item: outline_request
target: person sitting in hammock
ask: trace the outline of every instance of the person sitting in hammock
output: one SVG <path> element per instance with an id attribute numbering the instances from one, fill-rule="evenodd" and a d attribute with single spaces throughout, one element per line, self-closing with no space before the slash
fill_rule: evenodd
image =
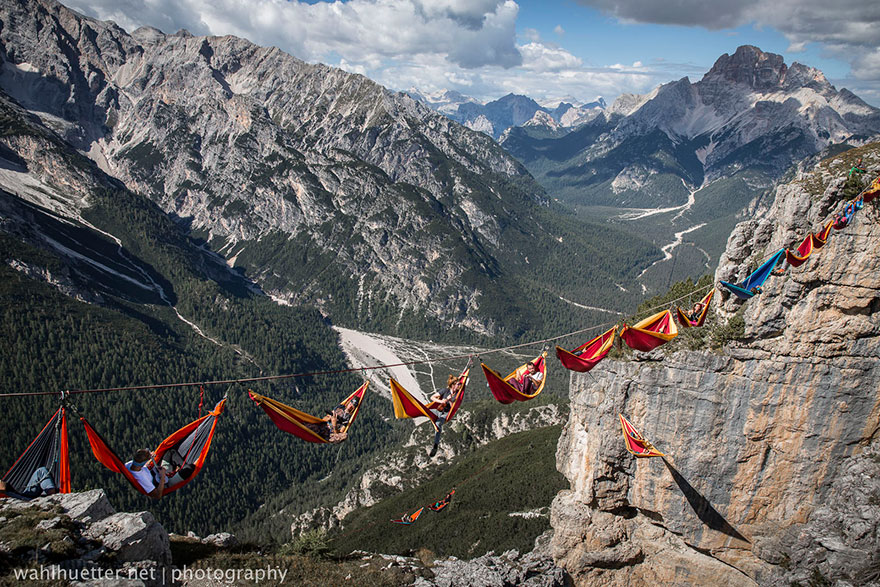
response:
<path id="1" fill-rule="evenodd" d="M 166 472 L 166 480 L 165 487 L 171 487 L 178 484 L 192 476 L 196 466 L 192 463 L 185 463 L 184 458 L 177 449 L 177 447 L 172 447 L 163 454 L 161 463 L 162 467 Z"/>
<path id="2" fill-rule="evenodd" d="M 162 497 L 167 481 L 167 475 L 164 467 L 156 467 L 153 472 L 145 466 L 153 459 L 150 449 L 143 448 L 138 450 L 134 455 L 132 460 L 128 461 L 125 465 L 138 482 L 141 487 L 151 499 L 158 500 Z M 158 478 L 153 478 L 155 474 Z"/>
<path id="3" fill-rule="evenodd" d="M 703 311 L 704 307 L 702 303 L 698 301 L 693 306 L 691 312 L 687 315 L 688 319 L 692 322 L 698 321 Z"/>
<path id="4" fill-rule="evenodd" d="M 438 416 L 436 420 L 437 430 L 435 434 L 434 443 L 429 455 L 431 457 L 435 456 L 439 446 L 442 431 L 442 427 L 446 419 L 446 415 L 450 410 L 455 399 L 461 388 L 462 384 L 461 377 L 450 374 L 447 379 L 447 386 L 444 390 L 434 393 L 429 400 L 437 404 L 435 411 Z"/>
<path id="5" fill-rule="evenodd" d="M 313 424 L 309 423 L 304 423 L 304 425 L 324 439 L 332 443 L 338 443 L 347 439 L 347 432 L 344 431 L 351 419 L 359 403 L 359 397 L 352 397 L 345 405 L 341 404 L 328 411 L 321 422 Z"/>
<path id="6" fill-rule="evenodd" d="M 4 481 L 0 480 L 0 492 L 4 493 L 9 497 L 28 500 L 43 496 L 52 495 L 58 492 L 58 490 L 52 475 L 46 467 L 39 467 L 34 471 L 27 484 L 25 490 L 21 493 L 16 492 L 11 486 Z"/>
<path id="7" fill-rule="evenodd" d="M 527 362 L 527 370 L 523 375 L 522 380 L 518 380 L 515 378 L 510 379 L 509 384 L 523 394 L 527 395 L 531 393 L 540 386 L 541 382 L 543 379 L 543 374 L 538 370 L 536 364 L 532 361 Z"/>

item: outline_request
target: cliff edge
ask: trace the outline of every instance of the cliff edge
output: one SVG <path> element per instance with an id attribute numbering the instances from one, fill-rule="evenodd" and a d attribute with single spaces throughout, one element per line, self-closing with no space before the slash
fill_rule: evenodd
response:
<path id="1" fill-rule="evenodd" d="M 714 308 L 722 320 L 741 316 L 745 330 L 720 352 L 676 350 L 676 342 L 631 361 L 604 361 L 592 373 L 571 375 L 571 415 L 558 445 L 557 466 L 572 485 L 555 498 L 550 518 L 555 532 L 551 545 L 554 558 L 579 584 L 620 585 L 663 582 L 680 584 L 785 585 L 800 582 L 843 581 L 856 584 L 877 584 L 880 573 L 880 439 L 880 251 L 880 209 L 876 200 L 868 204 L 803 265 L 769 279 L 762 294 L 745 303 L 722 294 Z M 736 282 L 757 266 L 757 262 L 783 247 L 794 248 L 809 230 L 816 231 L 841 207 L 853 183 L 846 175 L 859 156 L 864 158 L 863 184 L 880 173 L 880 145 L 874 144 L 826 159 L 776 190 L 771 202 L 755 202 L 750 218 L 735 228 L 714 278 Z M 617 413 L 624 413 L 668 459 L 635 459 L 624 450 Z"/>

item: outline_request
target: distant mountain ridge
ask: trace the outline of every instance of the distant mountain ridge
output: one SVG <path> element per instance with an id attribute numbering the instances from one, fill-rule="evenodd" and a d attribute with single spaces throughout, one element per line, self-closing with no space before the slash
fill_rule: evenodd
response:
<path id="1" fill-rule="evenodd" d="M 473 130 L 480 131 L 499 140 L 511 127 L 548 125 L 555 129 L 571 128 L 588 121 L 597 116 L 607 106 L 603 98 L 599 97 L 596 101 L 586 104 L 579 103 L 573 98 L 566 98 L 557 102 L 555 106 L 543 106 L 531 98 L 511 93 L 498 99 L 484 103 L 455 91 L 446 91 L 431 95 L 422 93 L 415 89 L 406 91 L 409 96 Z"/>
<path id="2" fill-rule="evenodd" d="M 658 252 L 647 241 L 635 242 L 635 251 L 607 251 L 622 262 L 565 274 L 572 260 L 600 249 L 566 213 L 554 206 L 523 166 L 485 135 L 463 127 L 402 94 L 392 92 L 359 75 L 301 61 L 274 48 L 263 48 L 236 37 L 195 37 L 183 30 L 170 36 L 147 26 L 129 34 L 114 24 L 87 19 L 51 0 L 0 1 L 0 88 L 129 189 L 145 196 L 280 303 L 314 305 L 336 323 L 405 335 L 432 337 L 456 332 L 514 336 L 550 327 L 543 312 L 562 325 L 572 311 L 580 317 L 597 316 L 561 300 L 593 295 L 597 306 L 623 304 L 612 283 L 633 278 Z M 598 226 L 611 239 L 613 230 Z"/>
<path id="3" fill-rule="evenodd" d="M 880 135 L 880 112 L 847 90 L 836 90 L 819 70 L 797 63 L 787 66 L 781 56 L 743 45 L 732 55 L 722 55 L 700 81 L 692 83 L 686 78 L 660 86 L 648 94 L 620 96 L 606 111 L 561 138 L 528 128 L 514 128 L 503 138 L 502 145 L 526 165 L 552 195 L 583 203 L 623 204 L 640 208 L 686 201 L 688 191 L 746 170 L 757 170 L 769 180 L 780 177 L 792 164 L 837 143 L 862 144 Z"/>

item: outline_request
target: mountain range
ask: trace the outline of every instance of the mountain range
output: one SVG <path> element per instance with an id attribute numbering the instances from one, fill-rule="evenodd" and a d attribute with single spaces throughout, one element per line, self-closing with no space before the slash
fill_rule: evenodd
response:
<path id="1" fill-rule="evenodd" d="M 391 92 L 365 78 L 321 65 L 309 65 L 274 48 L 262 48 L 235 37 L 195 37 L 185 32 L 169 35 L 145 27 L 129 34 L 113 24 L 91 20 L 49 0 L 2 3 L 3 66 L 0 89 L 131 191 L 144 195 L 273 298 L 286 304 L 314 304 L 339 324 L 414 333 L 458 331 L 488 335 L 542 330 L 552 315 L 562 316 L 565 309 L 592 320 L 604 316 L 560 301 L 594 295 L 592 305 L 616 308 L 621 301 L 613 282 L 630 280 L 659 252 L 644 240 L 620 253 L 586 238 L 583 223 L 553 204 L 525 169 L 487 136 L 465 128 L 401 94 Z M 611 256 L 620 261 L 610 272 L 592 265 L 563 279 L 548 279 L 582 254 Z M 595 226 L 610 242 L 615 231 Z"/>
<path id="2" fill-rule="evenodd" d="M 471 129 L 486 133 L 496 139 L 501 139 L 507 131 L 514 127 L 525 126 L 536 126 L 547 127 L 557 130 L 574 128 L 598 116 L 607 105 L 603 98 L 599 97 L 596 101 L 585 104 L 571 97 L 567 97 L 552 104 L 542 105 L 529 97 L 512 93 L 495 100 L 484 103 L 453 90 L 434 93 L 423 93 L 416 89 L 410 89 L 405 94 Z"/>

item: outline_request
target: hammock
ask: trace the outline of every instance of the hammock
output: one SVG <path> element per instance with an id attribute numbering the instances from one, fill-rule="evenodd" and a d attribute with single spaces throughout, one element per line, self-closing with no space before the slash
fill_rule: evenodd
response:
<path id="1" fill-rule="evenodd" d="M 437 512 L 441 511 L 449 505 L 455 492 L 455 489 L 452 489 L 444 498 L 428 506 L 430 510 Z"/>
<path id="2" fill-rule="evenodd" d="M 786 260 L 791 267 L 798 267 L 806 261 L 816 247 L 815 242 L 815 236 L 810 232 L 795 251 L 786 250 L 785 254 Z"/>
<path id="3" fill-rule="evenodd" d="M 623 340 L 629 347 L 639 351 L 648 352 L 675 338 L 678 334 L 678 329 L 669 310 L 664 310 L 645 319 L 632 326 L 624 325 L 620 335 Z"/>
<path id="4" fill-rule="evenodd" d="M 570 370 L 583 373 L 589 371 L 610 352 L 614 341 L 617 330 L 617 326 L 614 327 L 571 351 L 568 351 L 556 345 L 556 355 L 564 367 Z"/>
<path id="5" fill-rule="evenodd" d="M 871 201 L 880 194 L 880 175 L 872 183 L 862 194 L 862 198 L 865 203 L 869 203 Z"/>
<path id="6" fill-rule="evenodd" d="M 702 327 L 708 314 L 708 310 L 711 300 L 714 296 L 715 290 L 711 289 L 708 294 L 701 299 L 702 310 L 699 316 L 694 320 L 680 308 L 676 306 L 676 313 L 678 321 L 683 328 L 698 327 Z"/>
<path id="7" fill-rule="evenodd" d="M 60 406 L 38 435 L 18 458 L 2 478 L 17 495 L 9 495 L 9 497 L 22 497 L 32 476 L 37 469 L 44 467 L 48 470 L 57 488 L 60 493 L 71 493 L 71 484 L 66 413 L 65 406 Z M 0 491 L 0 497 L 8 495 Z"/>
<path id="8" fill-rule="evenodd" d="M 329 443 L 330 441 L 326 439 L 309 427 L 308 424 L 321 424 L 326 425 L 326 421 L 286 405 L 278 401 L 255 393 L 249 389 L 249 397 L 265 411 L 278 428 L 303 440 L 314 443 Z M 346 426 L 339 431 L 348 432 L 358 414 L 364 398 L 369 382 L 365 381 L 358 389 L 343 400 L 340 405 L 345 405 L 356 396 L 359 401 Z"/>
<path id="9" fill-rule="evenodd" d="M 663 457 L 665 455 L 656 449 L 651 443 L 644 439 L 631 423 L 621 414 L 618 414 L 623 431 L 626 449 L 636 457 Z"/>
<path id="10" fill-rule="evenodd" d="M 421 507 L 411 515 L 404 515 L 402 518 L 391 520 L 394 523 L 405 525 L 410 525 L 414 523 L 419 517 L 422 513 L 425 507 Z"/>
<path id="11" fill-rule="evenodd" d="M 825 245 L 831 233 L 834 222 L 833 220 L 828 222 L 821 232 L 813 234 L 813 248 L 818 249 Z"/>
<path id="12" fill-rule="evenodd" d="M 739 284 L 734 284 L 724 281 L 720 282 L 724 286 L 740 299 L 749 299 L 761 291 L 760 287 L 770 275 L 772 271 L 785 255 L 785 249 L 781 249 L 751 274 L 749 277 Z"/>
<path id="13" fill-rule="evenodd" d="M 189 477 L 170 487 L 165 487 L 162 493 L 163 496 L 181 488 L 193 480 L 203 467 L 211 445 L 219 415 L 224 411 L 226 399 L 224 397 L 210 413 L 186 425 L 164 440 L 153 453 L 153 460 L 146 466 L 152 470 L 157 462 L 161 463 L 163 456 L 170 451 L 176 451 L 182 458 L 182 465 L 192 465 L 194 469 Z M 144 495 L 148 495 L 132 473 L 121 459 L 94 428 L 81 416 L 80 418 L 85 428 L 91 448 L 96 459 L 107 468 L 124 476 L 134 488 Z"/>
<path id="14" fill-rule="evenodd" d="M 515 401 L 527 401 L 534 398 L 542 392 L 546 383 L 546 359 L 547 353 L 543 352 L 540 356 L 533 360 L 538 372 L 543 373 L 543 377 L 535 392 L 528 394 L 524 394 L 514 387 L 509 381 L 515 378 L 518 382 L 527 370 L 527 364 L 522 365 L 507 376 L 502 378 L 499 373 L 493 370 L 483 363 L 481 365 L 491 391 L 496 400 L 504 404 L 509 404 Z"/>
<path id="15" fill-rule="evenodd" d="M 395 418 L 402 419 L 420 417 L 425 417 L 429 419 L 436 430 L 438 429 L 437 421 L 439 417 L 439 402 L 432 402 L 425 405 L 413 396 L 393 378 L 390 378 L 390 385 Z M 459 391 L 454 398 L 444 421 L 448 423 L 461 405 L 470 369 L 466 369 L 459 377 L 461 384 Z"/>

